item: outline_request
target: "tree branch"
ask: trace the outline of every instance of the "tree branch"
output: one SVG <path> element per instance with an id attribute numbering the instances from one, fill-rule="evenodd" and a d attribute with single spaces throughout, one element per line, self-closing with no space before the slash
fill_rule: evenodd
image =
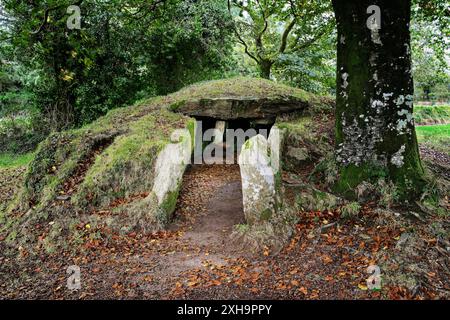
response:
<path id="1" fill-rule="evenodd" d="M 250 52 L 247 44 L 242 38 L 236 26 L 236 25 L 235 21 L 233 24 L 233 28 L 236 35 L 240 43 L 244 46 L 245 52 L 245 53 L 259 65 L 260 63 L 260 62 L 257 57 Z M 232 1 L 228 0 L 228 8 L 230 16 L 231 17 L 232 17 L 231 6 L 231 2 Z"/>
<path id="2" fill-rule="evenodd" d="M 314 36 L 310 39 L 306 41 L 301 44 L 297 43 L 299 42 L 299 38 L 297 38 L 295 44 L 293 45 L 289 48 L 289 52 L 291 53 L 302 50 L 312 45 L 328 32 L 333 23 L 329 22 L 327 25 L 317 32 L 315 36 Z"/>
<path id="3" fill-rule="evenodd" d="M 48 8 L 45 9 L 43 22 L 42 23 L 37 30 L 31 32 L 31 34 L 37 34 L 41 32 L 43 30 L 47 23 L 49 14 L 52 11 L 57 10 L 65 6 L 65 4 L 61 5 L 59 5 L 54 7 Z M 82 5 L 80 4 L 84 1 L 82 0 L 80 0 L 76 2 L 75 1 L 74 5 Z"/>
<path id="4" fill-rule="evenodd" d="M 289 35 L 296 23 L 296 19 L 294 18 L 289 24 L 284 31 L 282 37 L 282 41 L 280 46 L 279 53 L 284 53 L 286 49 L 287 45 L 287 39 Z"/>

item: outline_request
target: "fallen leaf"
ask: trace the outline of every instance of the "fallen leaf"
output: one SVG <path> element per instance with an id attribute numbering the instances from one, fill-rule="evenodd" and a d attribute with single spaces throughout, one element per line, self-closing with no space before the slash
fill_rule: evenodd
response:
<path id="1" fill-rule="evenodd" d="M 367 286 L 363 284 L 358 284 L 358 288 L 361 290 L 365 291 L 368 290 Z"/>
<path id="2" fill-rule="evenodd" d="M 298 290 L 305 295 L 309 294 L 308 293 L 308 289 L 304 287 L 300 287 Z"/>

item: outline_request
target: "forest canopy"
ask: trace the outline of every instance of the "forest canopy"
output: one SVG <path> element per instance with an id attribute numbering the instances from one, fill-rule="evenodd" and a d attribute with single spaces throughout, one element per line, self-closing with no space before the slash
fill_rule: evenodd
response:
<path id="1" fill-rule="evenodd" d="M 25 137 L 24 152 L 29 150 L 50 131 L 81 126 L 90 122 L 112 109 L 130 104 L 143 98 L 173 92 L 191 83 L 240 75 L 261 76 L 315 93 L 329 95 L 335 95 L 336 53 L 336 26 L 331 1 L 284 0 L 280 1 L 198 0 L 163 0 L 141 1 L 124 0 L 106 1 L 49 1 L 30 2 L 15 0 L 4 0 L 0 6 L 0 116 L 13 121 L 11 125 L 16 126 L 15 135 Z M 445 101 L 449 99 L 449 26 L 448 4 L 444 1 L 418 1 L 413 2 L 412 39 L 413 68 L 416 99 L 431 101 Z M 72 5 L 80 7 L 80 29 L 68 29 L 68 23 L 74 12 L 67 9 Z"/>

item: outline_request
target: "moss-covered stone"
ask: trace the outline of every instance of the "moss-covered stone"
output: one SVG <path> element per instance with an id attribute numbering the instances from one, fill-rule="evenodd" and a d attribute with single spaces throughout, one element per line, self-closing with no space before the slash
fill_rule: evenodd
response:
<path id="1" fill-rule="evenodd" d="M 300 90 L 265 80 L 246 78 L 235 78 L 225 80 L 208 82 L 191 86 L 170 95 L 143 100 L 130 107 L 116 109 L 92 123 L 81 128 L 52 134 L 41 143 L 27 171 L 23 187 L 6 212 L 2 213 L 2 229 L 7 231 L 8 238 L 12 241 L 20 237 L 20 243 L 33 244 L 38 236 L 34 227 L 36 224 L 47 225 L 51 222 L 61 226 L 61 233 L 64 237 L 71 236 L 77 238 L 73 221 L 98 219 L 97 223 L 106 223 L 118 230 L 124 231 L 138 229 L 149 231 L 161 229 L 168 223 L 175 208 L 181 181 L 176 181 L 161 192 L 154 188 L 158 158 L 168 145 L 172 144 L 171 134 L 178 129 L 187 129 L 191 136 L 191 147 L 194 147 L 195 120 L 175 112 L 192 101 L 197 101 L 230 97 L 247 99 L 251 105 L 253 100 L 298 102 L 304 108 L 322 104 L 320 98 Z M 45 246 L 52 248 L 52 242 L 60 242 L 60 236 L 47 238 Z M 281 188 L 281 173 L 275 177 L 277 189 Z M 109 212 L 104 216 L 98 212 Z M 180 178 L 178 173 L 174 179 Z"/>
<path id="2" fill-rule="evenodd" d="M 299 189 L 296 198 L 296 204 L 301 210 L 308 211 L 318 211 L 333 210 L 339 207 L 343 202 L 340 198 L 330 193 L 325 192 L 318 190 L 311 186 L 307 185 Z"/>
<path id="3" fill-rule="evenodd" d="M 282 161 L 284 169 L 290 171 L 296 171 L 300 170 L 306 166 L 316 163 L 333 154 L 334 150 L 334 139 L 332 127 L 332 116 L 325 116 L 321 117 L 310 115 L 304 115 L 288 120 L 281 119 L 277 121 L 276 125 L 285 131 L 285 136 L 282 149 Z"/>

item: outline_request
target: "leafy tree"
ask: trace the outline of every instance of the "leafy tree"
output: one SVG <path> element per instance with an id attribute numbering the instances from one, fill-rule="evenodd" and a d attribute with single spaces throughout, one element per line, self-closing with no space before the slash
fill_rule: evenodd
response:
<path id="1" fill-rule="evenodd" d="M 146 1 L 126 0 L 104 1 L 100 0 L 75 2 L 50 0 L 37 2 L 27 2 L 16 0 L 5 0 L 4 4 L 5 12 L 11 17 L 8 30 L 3 30 L 2 35 L 14 49 L 8 60 L 20 63 L 30 70 L 37 70 L 42 80 L 32 89 L 37 98 L 36 103 L 49 121 L 50 127 L 57 130 L 91 121 L 113 108 L 128 104 L 145 96 L 170 92 L 190 82 L 217 77 L 225 72 L 225 66 L 230 64 L 228 60 L 231 41 L 227 43 L 232 31 L 226 23 L 228 14 L 226 4 L 217 0 L 156 0 Z M 69 30 L 66 25 L 68 17 L 67 7 L 74 4 L 81 7 L 81 30 Z"/>
<path id="2" fill-rule="evenodd" d="M 449 58 L 445 51 L 441 51 L 441 43 L 436 43 L 436 38 L 439 38 L 439 30 L 437 25 L 419 20 L 412 24 L 411 28 L 412 36 L 413 71 L 415 87 L 415 96 L 421 99 L 430 100 L 436 97 L 439 86 L 450 86 L 450 70 L 448 62 Z M 450 98 L 448 93 L 440 98 Z"/>
<path id="3" fill-rule="evenodd" d="M 428 25 L 432 31 L 433 32 L 427 34 L 422 33 L 423 38 L 428 39 L 428 45 L 432 47 L 440 59 L 443 59 L 450 43 L 450 5 L 448 1 L 444 0 L 413 0 L 411 9 L 412 13 L 413 22 L 420 22 L 424 25 Z"/>
<path id="4" fill-rule="evenodd" d="M 295 87 L 299 87 L 310 92 L 323 95 L 332 94 L 333 96 L 336 92 L 336 46 L 334 33 L 323 37 L 307 48 L 300 52 L 296 52 L 288 54 L 282 54 L 273 68 L 273 77 L 277 80 L 281 81 Z"/>
<path id="5" fill-rule="evenodd" d="M 332 30 L 334 23 L 331 11 L 330 2 L 315 0 L 276 0 L 228 0 L 229 11 L 234 20 L 235 33 L 238 41 L 244 48 L 246 54 L 256 63 L 263 78 L 270 78 L 272 67 L 283 54 L 288 55 L 305 50 L 323 36 Z"/>

